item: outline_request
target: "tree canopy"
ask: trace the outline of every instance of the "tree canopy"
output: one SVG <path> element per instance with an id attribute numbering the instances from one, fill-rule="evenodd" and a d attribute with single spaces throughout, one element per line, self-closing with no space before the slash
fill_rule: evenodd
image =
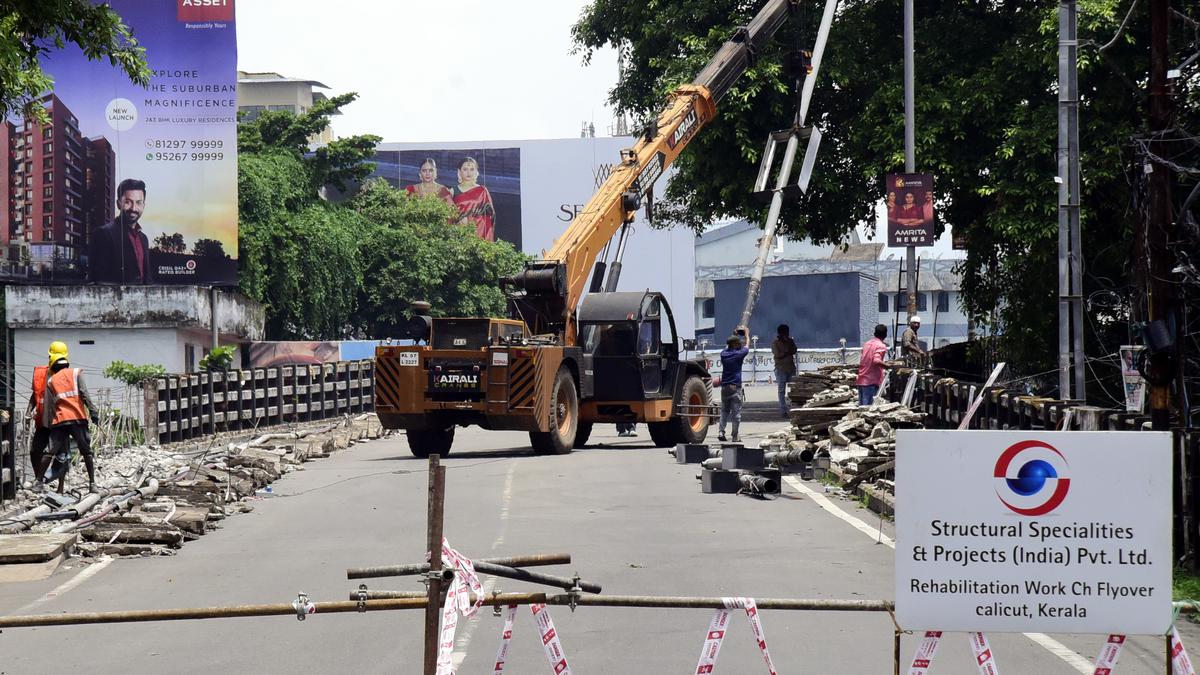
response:
<path id="1" fill-rule="evenodd" d="M 412 300 L 431 301 L 435 314 L 461 316 L 499 316 L 506 306 L 496 280 L 521 268 L 524 256 L 507 243 L 480 240 L 469 226 L 448 225 L 454 210 L 439 198 L 411 196 L 381 180 L 368 181 L 345 203 L 332 203 L 318 197 L 325 185 L 353 191 L 373 170 L 372 159 L 378 136 L 358 136 L 336 140 L 326 146 L 310 151 L 308 139 L 328 127 L 330 115 L 356 98 L 352 93 L 315 104 L 307 113 L 297 116 L 288 112 L 267 112 L 239 126 L 239 230 L 242 292 L 267 306 L 267 335 L 273 339 L 320 339 L 397 336 Z M 193 248 L 216 252 L 211 245 L 199 240 Z"/>
<path id="2" fill-rule="evenodd" d="M 1009 352 L 1031 371 L 1054 365 L 1056 264 L 1057 8 L 1054 3 L 1026 0 L 980 3 L 963 0 L 916 0 L 916 162 L 918 170 L 935 173 L 940 223 L 967 235 L 967 261 L 961 266 L 968 315 L 1003 331 Z M 824 134 L 809 194 L 785 207 L 780 225 L 784 235 L 836 242 L 859 223 L 873 224 L 875 208 L 884 195 L 883 176 L 904 169 L 901 4 L 851 0 L 842 2 L 829 39 L 809 115 Z M 1125 32 L 1116 35 L 1130 3 L 1116 0 L 1083 0 L 1079 3 L 1082 214 L 1087 293 L 1127 289 L 1130 233 L 1130 138 L 1140 131 L 1148 26 L 1144 6 L 1135 9 Z M 698 135 L 676 164 L 678 172 L 667 191 L 671 219 L 699 229 L 721 216 L 744 217 L 760 223 L 766 209 L 751 198 L 750 189 L 768 132 L 790 124 L 795 101 L 785 54 L 796 45 L 810 49 L 819 15 L 796 16 L 721 102 L 716 120 Z M 746 24 L 762 3 L 737 0 L 681 0 L 668 9 L 658 4 L 594 0 L 573 28 L 575 44 L 585 60 L 599 47 L 613 45 L 624 54 L 625 71 L 609 97 L 617 109 L 643 117 L 658 109 L 671 89 L 690 80 L 738 25 Z M 1107 354 L 1128 337 L 1123 327 L 1102 321 L 1092 324 L 1088 350 Z M 1195 129 L 1198 110 L 1180 111 Z"/>
<path id="3" fill-rule="evenodd" d="M 36 101 L 53 86 L 53 80 L 41 67 L 41 58 L 49 52 L 62 49 L 69 44 L 77 45 L 90 60 L 105 60 L 121 71 L 133 82 L 144 86 L 149 83 L 151 73 L 145 59 L 145 52 L 118 14 L 106 4 L 97 5 L 88 0 L 0 0 L 0 118 L 6 118 L 14 112 L 22 112 L 40 122 L 46 122 L 46 112 Z"/>

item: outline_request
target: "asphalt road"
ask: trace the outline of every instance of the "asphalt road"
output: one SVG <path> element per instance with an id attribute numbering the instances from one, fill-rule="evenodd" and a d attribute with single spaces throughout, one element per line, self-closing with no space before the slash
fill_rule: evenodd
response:
<path id="1" fill-rule="evenodd" d="M 468 557 L 566 551 L 575 557 L 571 567 L 542 569 L 598 582 L 608 594 L 636 594 L 868 599 L 893 597 L 892 550 L 789 484 L 777 500 L 701 494 L 694 467 L 679 466 L 640 429 L 638 438 L 618 439 L 612 428 L 597 428 L 592 446 L 567 456 L 531 456 L 523 434 L 460 429 L 447 471 L 446 537 Z M 116 560 L 70 588 L 82 565 L 75 560 L 43 582 L 0 585 L 0 614 L 24 614 L 291 602 L 301 590 L 314 600 L 344 600 L 357 583 L 344 578 L 348 567 L 422 561 L 427 464 L 411 457 L 401 436 L 366 443 L 309 464 L 275 484 L 278 497 L 255 501 L 255 512 L 228 518 L 221 527 L 168 558 Z M 0 674 L 69 672 L 112 673 L 311 672 L 420 673 L 421 611 L 375 613 L 236 619 L 6 630 L 0 637 Z M 695 610 L 554 607 L 551 612 L 574 673 L 685 673 L 694 668 L 712 611 Z M 892 673 L 893 623 L 887 614 L 764 611 L 763 626 L 774 662 L 781 673 Z M 1103 636 L 1053 636 L 1048 639 L 1073 653 L 1077 667 L 1025 636 L 990 635 L 1000 668 L 1006 673 L 1068 674 L 1081 672 L 1103 643 Z M 484 610 L 475 620 L 460 622 L 456 655 L 463 673 L 490 673 L 503 621 Z M 734 615 L 716 672 L 751 673 L 766 670 L 743 613 Z M 525 608 L 518 615 L 506 673 L 549 672 L 532 617 Z M 1137 637 L 1123 653 L 1118 673 L 1163 673 L 1163 640 Z M 966 635 L 947 634 L 930 673 L 975 673 Z M 881 520 L 851 500 L 834 499 L 831 507 L 873 529 Z M 419 590 L 413 578 L 368 580 L 375 589 Z M 780 422 L 747 422 L 742 435 L 749 439 L 779 428 Z M 494 589 L 517 592 L 533 587 L 501 578 Z M 1187 626 L 1183 640 L 1200 650 L 1200 631 Z M 904 636 L 901 657 L 910 660 L 918 639 Z M 773 387 L 752 391 L 751 401 L 771 398 Z M 769 409 L 750 416 L 770 420 Z"/>

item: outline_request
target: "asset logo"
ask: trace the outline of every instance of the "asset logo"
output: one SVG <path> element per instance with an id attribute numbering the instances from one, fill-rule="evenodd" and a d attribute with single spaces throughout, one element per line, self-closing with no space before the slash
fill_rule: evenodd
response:
<path id="1" fill-rule="evenodd" d="M 1027 440 L 1013 444 L 1004 451 L 995 464 L 994 475 L 998 497 L 1005 506 L 1017 514 L 1027 516 L 1042 516 L 1051 512 L 1062 504 L 1070 488 L 1069 469 L 1066 459 L 1056 448 L 1042 441 Z"/>
<path id="2" fill-rule="evenodd" d="M 190 259 L 186 261 L 185 266 L 187 270 L 192 271 L 196 270 L 197 264 L 194 259 Z"/>
<path id="3" fill-rule="evenodd" d="M 177 20 L 183 22 L 228 21 L 234 21 L 234 0 L 177 0 Z"/>

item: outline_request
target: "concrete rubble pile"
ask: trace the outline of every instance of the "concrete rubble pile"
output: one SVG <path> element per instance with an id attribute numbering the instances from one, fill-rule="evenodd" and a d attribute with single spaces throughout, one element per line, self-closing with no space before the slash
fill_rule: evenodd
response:
<path id="1" fill-rule="evenodd" d="M 18 508 L 1 518 L 0 534 L 79 532 L 81 542 L 76 549 L 86 555 L 170 555 L 186 542 L 198 538 L 228 516 L 253 510 L 252 501 L 273 495 L 271 484 L 287 473 L 303 469 L 303 464 L 384 434 L 374 414 L 310 424 L 295 431 L 279 431 L 219 444 L 216 438 L 206 444 L 97 450 L 97 493 L 86 494 L 87 476 L 81 464 L 68 473 L 66 493 L 79 495 L 78 501 L 53 508 L 44 502 L 48 493 L 32 491 L 30 482 L 17 492 Z"/>
<path id="2" fill-rule="evenodd" d="M 867 477 L 885 489 L 894 490 L 893 475 L 896 428 L 923 428 L 924 415 L 900 404 L 877 399 L 874 405 L 862 408 L 857 405 L 858 392 L 852 385 L 855 371 L 828 366 L 798 385 L 801 395 L 806 398 L 803 406 L 790 410 L 791 428 L 768 435 L 763 444 L 791 451 L 799 451 L 814 458 L 820 467 L 822 458 L 827 458 L 833 469 L 843 480 L 856 483 Z M 818 392 L 811 392 L 812 381 L 829 381 L 828 387 Z M 790 393 L 794 403 L 798 396 Z"/>
<path id="3" fill-rule="evenodd" d="M 804 371 L 796 374 L 788 384 L 788 397 L 794 407 L 818 407 L 818 405 L 832 405 L 840 402 L 833 400 L 838 398 L 846 391 L 853 391 L 853 385 L 857 376 L 857 370 L 836 364 L 835 366 L 824 366 L 814 371 Z M 820 395 L 822 398 L 815 404 L 810 404 L 811 399 Z M 842 393 L 831 395 L 826 392 L 835 389 Z"/>

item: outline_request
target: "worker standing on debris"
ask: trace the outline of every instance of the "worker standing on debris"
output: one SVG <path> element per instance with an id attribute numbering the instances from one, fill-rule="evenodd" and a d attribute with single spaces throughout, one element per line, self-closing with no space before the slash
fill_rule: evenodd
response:
<path id="1" fill-rule="evenodd" d="M 50 453 L 43 458 L 39 473 L 44 474 L 54 457 L 68 455 L 68 438 L 73 438 L 85 462 L 89 479 L 89 492 L 95 492 L 95 465 L 88 432 L 88 421 L 98 422 L 98 410 L 90 398 L 83 379 L 81 369 L 70 367 L 66 345 L 60 342 L 52 343 L 49 353 L 50 375 L 43 396 L 43 425 L 50 429 Z M 65 468 L 59 478 L 59 492 L 62 491 L 65 475 Z"/>
<path id="2" fill-rule="evenodd" d="M 921 325 L 921 319 L 918 315 L 909 316 L 908 326 L 902 334 L 901 343 L 901 353 L 907 364 L 911 367 L 919 367 L 923 365 L 926 353 L 921 347 L 917 337 L 917 333 Z"/>
<path id="3" fill-rule="evenodd" d="M 781 416 L 786 418 L 788 414 L 787 395 L 787 384 L 796 372 L 795 356 L 798 352 L 795 341 L 790 335 L 790 327 L 786 324 L 780 324 L 777 328 L 777 335 L 772 344 L 775 374 L 778 390 L 778 399 Z"/>
<path id="4" fill-rule="evenodd" d="M 30 442 L 30 464 L 36 475 L 33 481 L 37 482 L 41 480 L 41 474 L 37 473 L 49 443 L 49 430 L 43 423 L 43 398 L 49 376 L 49 366 L 35 366 L 31 386 L 31 395 L 28 403 L 25 418 L 33 425 L 32 436 Z M 66 352 L 66 345 L 61 342 L 53 342 L 50 347 L 50 353 L 60 350 Z"/>
<path id="5" fill-rule="evenodd" d="M 874 337 L 866 342 L 862 348 L 856 381 L 856 385 L 859 391 L 859 406 L 871 406 L 878 393 L 884 377 L 885 357 L 888 348 L 885 341 L 887 334 L 887 327 L 882 324 L 876 324 L 874 331 Z"/>
<path id="6" fill-rule="evenodd" d="M 721 398 L 722 406 L 719 427 L 718 441 L 726 441 L 725 429 L 728 422 L 732 422 L 732 442 L 738 442 L 743 399 L 742 374 L 743 363 L 750 350 L 744 344 L 739 336 L 734 335 L 727 340 L 727 348 L 721 351 L 720 356 L 722 364 L 721 385 Z"/>

